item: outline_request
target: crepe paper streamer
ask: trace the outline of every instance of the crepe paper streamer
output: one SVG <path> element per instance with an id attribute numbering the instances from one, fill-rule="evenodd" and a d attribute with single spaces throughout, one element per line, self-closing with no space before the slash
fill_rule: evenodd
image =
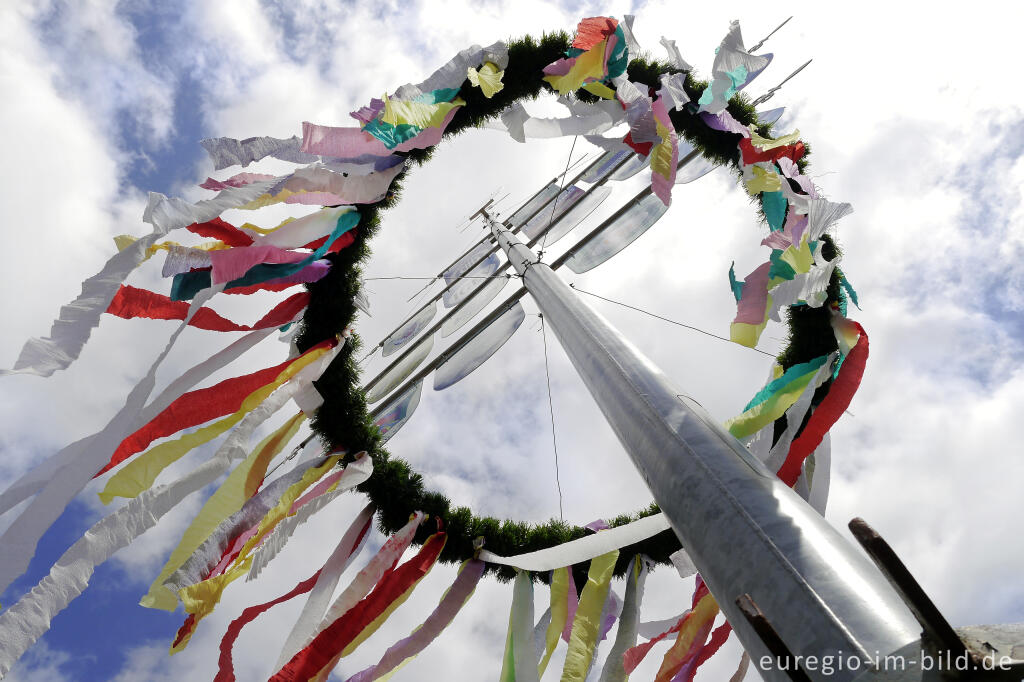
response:
<path id="1" fill-rule="evenodd" d="M 646 562 L 640 555 L 636 555 L 628 572 L 626 589 L 619 626 L 614 643 L 607 657 L 598 682 L 626 682 L 629 678 L 623 666 L 623 656 L 628 649 L 635 646 L 638 633 L 640 605 L 642 601 L 645 583 L 649 568 Z"/>
<path id="2" fill-rule="evenodd" d="M 657 130 L 652 100 L 648 94 L 648 89 L 646 85 L 640 86 L 629 81 L 623 81 L 617 87 L 617 97 L 625 108 L 627 120 L 630 126 L 629 143 L 639 152 L 647 156 L 650 152 L 641 152 L 637 145 L 648 143 L 659 143 L 662 139 Z"/>
<path id="3" fill-rule="evenodd" d="M 775 145 L 759 147 L 755 139 L 765 140 L 755 132 L 751 132 L 751 138 L 744 138 L 739 141 L 742 163 L 748 165 L 758 162 L 775 162 L 782 158 L 787 158 L 795 162 L 804 156 L 806 152 L 806 146 L 799 141 L 791 145 Z"/>
<path id="4" fill-rule="evenodd" d="M 314 627 L 320 622 L 330 602 L 331 597 L 341 576 L 363 548 L 371 531 L 375 507 L 371 502 L 363 508 L 349 526 L 334 552 L 324 564 L 300 614 L 285 642 L 282 654 L 275 666 L 277 670 L 311 638 Z M 368 466 L 372 469 L 372 462 L 368 462 Z"/>
<path id="5" fill-rule="evenodd" d="M 180 376 L 172 382 L 147 406 L 137 414 L 134 421 L 136 426 L 150 421 L 178 397 L 201 381 L 230 364 L 274 331 L 270 329 L 250 333 L 229 344 Z M 0 497 L 0 514 L 4 514 L 15 506 L 36 494 L 62 469 L 67 467 L 79 454 L 82 441 L 77 441 L 56 453 L 12 483 Z"/>
<path id="6" fill-rule="evenodd" d="M 299 481 L 288 487 L 278 503 L 260 522 L 256 532 L 245 544 L 236 560 L 230 568 L 222 573 L 210 577 L 198 583 L 181 588 L 178 593 L 187 614 L 189 614 L 171 646 L 170 651 L 172 655 L 186 648 L 199 622 L 213 611 L 220 600 L 225 589 L 236 579 L 248 571 L 252 559 L 251 554 L 252 550 L 286 514 L 292 503 L 306 488 L 326 473 L 341 459 L 342 455 L 333 455 L 326 458 L 323 462 L 307 468 Z"/>
<path id="7" fill-rule="evenodd" d="M 675 179 L 678 160 L 678 136 L 670 119 L 663 98 L 654 101 L 653 108 L 657 133 L 661 140 L 651 151 L 652 188 L 655 194 L 667 207 L 671 202 L 671 192 Z"/>
<path id="8" fill-rule="evenodd" d="M 189 495 L 206 487 L 226 472 L 233 461 L 245 457 L 247 441 L 255 429 L 290 399 L 292 386 L 285 386 L 245 419 L 211 458 L 191 472 L 171 483 L 150 489 L 95 524 L 61 556 L 44 578 L 18 602 L 0 613 L 0 629 L 7 634 L 0 641 L 0 675 L 5 675 L 21 655 L 48 630 L 50 621 L 84 591 L 95 568 L 158 522 L 160 518 Z"/>
<path id="9" fill-rule="evenodd" d="M 770 471 L 778 471 L 787 457 L 792 442 L 803 425 L 805 417 L 810 407 L 815 391 L 832 376 L 831 368 L 835 363 L 838 353 L 833 353 L 809 383 L 795 403 L 786 412 L 786 428 L 776 438 L 773 425 L 768 425 L 758 433 L 759 441 L 764 444 L 758 449 L 751 447 L 751 452 L 761 460 Z M 756 441 L 751 438 L 751 446 Z"/>
<path id="10" fill-rule="evenodd" d="M 699 111 L 717 114 L 724 110 L 729 100 L 733 95 L 766 67 L 770 61 L 770 57 L 750 55 L 744 47 L 739 22 L 731 21 L 729 31 L 718 47 L 712 68 L 713 81 L 704 91 L 699 100 Z"/>
<path id="11" fill-rule="evenodd" d="M 384 140 L 384 146 L 397 152 L 405 152 L 415 149 L 424 149 L 437 145 L 441 140 L 445 130 L 463 104 L 464 100 L 458 99 L 442 121 L 440 125 L 428 127 L 423 129 L 399 126 L 397 127 L 382 123 L 379 119 L 372 121 L 364 127 L 364 131 Z"/>
<path id="12" fill-rule="evenodd" d="M 36 496 L 0 536 L 0 594 L 27 569 L 42 535 L 57 519 L 71 501 L 86 485 L 116 446 L 129 432 L 134 422 L 154 388 L 157 370 L 186 326 L 189 319 L 213 293 L 212 289 L 206 297 L 198 298 L 193 304 L 188 316 L 172 334 L 165 347 L 129 394 L 123 406 L 101 431 L 76 442 L 61 451 L 54 459 L 62 464 L 47 480 L 40 482 Z"/>
<path id="13" fill-rule="evenodd" d="M 744 651 L 740 659 L 737 669 L 729 680 L 728 682 L 742 682 L 745 678 L 748 671 L 750 660 L 749 654 Z"/>
<path id="14" fill-rule="evenodd" d="M 752 135 L 749 127 L 738 122 L 726 109 L 716 114 L 712 114 L 705 112 L 701 113 L 700 116 L 704 123 L 710 128 L 717 130 L 739 134 L 746 138 Z"/>
<path id="15" fill-rule="evenodd" d="M 310 264 L 298 272 L 285 277 L 271 279 L 255 285 L 235 286 L 225 289 L 223 293 L 231 295 L 248 295 L 263 291 L 282 291 L 299 284 L 312 283 L 318 281 L 327 275 L 331 268 L 331 262 L 327 260 L 319 260 Z M 355 239 L 348 237 L 354 233 L 348 233 L 334 242 L 331 251 L 335 251 L 339 247 L 349 246 Z"/>
<path id="16" fill-rule="evenodd" d="M 675 40 L 669 40 L 662 36 L 659 42 L 665 49 L 668 55 L 669 61 L 681 71 L 686 72 L 692 71 L 692 66 L 683 59 L 680 52 L 677 47 Z"/>
<path id="17" fill-rule="evenodd" d="M 513 587 L 513 597 L 504 654 L 502 660 L 502 668 L 499 678 L 500 682 L 539 682 L 539 678 L 533 626 L 534 618 L 533 595 L 533 584 L 529 572 L 517 571 Z"/>
<path id="18" fill-rule="evenodd" d="M 707 642 L 701 645 L 690 659 L 684 663 L 671 682 L 693 682 L 697 669 L 720 649 L 728 639 L 731 632 L 731 626 L 726 622 L 714 630 Z"/>
<path id="19" fill-rule="evenodd" d="M 111 257 L 100 272 L 84 281 L 80 296 L 61 309 L 60 317 L 54 321 L 49 338 L 32 338 L 25 343 L 13 369 L 0 369 L 0 376 L 15 373 L 23 373 L 47 376 L 70 365 L 80 354 L 91 333 L 126 278 L 145 259 L 148 248 L 171 230 L 191 223 L 211 220 L 227 209 L 237 206 L 262 187 L 258 182 L 254 187 L 233 188 L 220 193 L 214 199 L 198 202 L 194 205 L 179 200 L 173 201 L 160 194 L 152 193 L 142 220 L 153 225 L 153 231 Z"/>
<path id="20" fill-rule="evenodd" d="M 694 609 L 701 599 L 711 595 L 702 579 L 698 577 L 696 588 L 691 603 L 691 608 L 685 612 L 671 628 L 652 638 L 627 650 L 623 657 L 623 666 L 626 673 L 631 674 L 642 661 L 654 645 L 674 634 L 679 633 L 690 618 Z"/>
<path id="21" fill-rule="evenodd" d="M 366 596 L 374 585 L 380 582 L 385 574 L 392 570 L 410 544 L 419 526 L 427 517 L 421 512 L 415 512 L 407 524 L 387 540 L 378 552 L 356 576 L 348 586 L 336 599 L 319 622 L 303 625 L 303 637 L 290 640 L 295 649 L 283 648 L 277 667 L 281 668 L 302 649 L 307 648 L 321 632 L 344 616 Z"/>
<path id="22" fill-rule="evenodd" d="M 225 289 L 258 284 L 271 280 L 293 275 L 330 252 L 335 243 L 351 244 L 355 236 L 349 235 L 346 240 L 346 233 L 355 228 L 359 221 L 359 212 L 350 209 L 339 216 L 331 233 L 322 245 L 301 260 L 292 263 L 270 264 L 263 263 L 255 265 L 247 270 L 243 276 L 226 283 Z M 188 300 L 198 292 L 209 286 L 212 278 L 210 271 L 196 271 L 175 276 L 170 297 L 176 300 Z"/>
<path id="23" fill-rule="evenodd" d="M 266 174 L 242 172 L 235 175 L 223 181 L 219 181 L 209 177 L 202 183 L 198 186 L 204 189 L 219 191 L 231 187 L 239 187 L 259 181 L 271 180 L 275 179 L 275 176 Z"/>
<path id="24" fill-rule="evenodd" d="M 280 671 L 270 678 L 274 682 L 284 682 L 290 680 L 306 680 L 325 670 L 328 675 L 336 659 L 348 655 L 363 641 L 379 628 L 395 609 L 405 601 L 419 582 L 432 568 L 445 544 L 446 534 L 440 531 L 427 539 L 416 556 L 397 568 L 386 573 L 370 594 L 319 634 L 310 645 L 294 656 Z"/>
<path id="25" fill-rule="evenodd" d="M 371 528 L 373 515 L 373 505 L 368 505 L 357 517 L 321 568 L 308 579 L 299 583 L 293 590 L 272 601 L 246 608 L 239 617 L 232 621 L 220 644 L 219 668 L 214 682 L 233 682 L 235 678 L 232 654 L 234 644 L 243 627 L 274 606 L 301 594 L 311 593 L 306 605 L 307 609 L 315 595 L 319 600 L 328 584 L 333 588 L 341 574 L 360 551 Z"/>
<path id="26" fill-rule="evenodd" d="M 796 401 L 829 357 L 822 356 L 811 361 L 793 366 L 781 377 L 762 389 L 747 406 L 742 414 L 726 421 L 725 426 L 734 437 L 742 439 L 752 435 L 768 424 L 773 422 L 784 414 L 789 407 Z"/>
<path id="27" fill-rule="evenodd" d="M 676 630 L 672 628 L 687 614 L 684 612 L 671 618 L 639 623 L 637 633 L 641 637 L 650 640 L 660 636 L 666 641 L 675 639 Z"/>
<path id="28" fill-rule="evenodd" d="M 818 447 L 824 436 L 838 420 L 848 407 L 861 381 L 869 352 L 869 339 L 863 328 L 857 322 L 850 321 L 860 333 L 860 338 L 847 355 L 837 376 L 823 400 L 812 413 L 803 430 L 793 442 L 785 461 L 778 471 L 778 478 L 791 486 L 795 483 L 804 460 Z"/>
<path id="29" fill-rule="evenodd" d="M 488 563 L 505 565 L 524 570 L 535 571 L 547 571 L 584 562 L 618 549 L 642 541 L 670 528 L 669 524 L 663 513 L 658 513 L 633 522 L 546 549 L 509 557 L 498 556 L 486 550 L 480 552 L 479 558 Z"/>
<path id="30" fill-rule="evenodd" d="M 591 104 L 584 102 L 568 103 L 571 116 L 547 118 L 531 116 L 521 103 L 517 102 L 505 110 L 499 117 L 483 122 L 482 127 L 505 131 L 516 141 L 525 142 L 527 138 L 544 139 L 574 135 L 595 136 L 612 128 L 624 119 L 624 111 L 617 101 L 603 101 Z M 614 140 L 615 148 L 621 148 L 621 140 Z"/>
<path id="31" fill-rule="evenodd" d="M 696 602 L 679 629 L 675 642 L 663 659 L 662 664 L 655 678 L 655 682 L 672 682 L 685 665 L 696 658 L 704 646 L 719 610 L 717 603 L 710 593 L 706 593 Z"/>
<path id="32" fill-rule="evenodd" d="M 784 194 L 781 191 L 777 192 L 765 192 L 761 194 L 761 198 L 762 208 L 765 214 L 769 227 L 773 231 L 781 231 L 783 228 L 788 204 Z"/>
<path id="33" fill-rule="evenodd" d="M 661 87 L 658 92 L 658 97 L 666 100 L 669 108 L 676 110 L 681 110 L 684 105 L 690 101 L 689 97 L 684 88 L 685 78 L 685 73 L 676 73 L 672 74 L 664 74 L 659 77 Z M 673 131 L 675 126 L 670 126 Z"/>
<path id="34" fill-rule="evenodd" d="M 381 141 L 361 128 L 355 127 L 334 127 L 315 124 L 308 122 L 303 122 L 302 150 L 309 153 L 346 158 L 356 157 L 369 154 L 382 157 L 389 156 L 392 152 Z"/>
<path id="35" fill-rule="evenodd" d="M 458 89 L 465 80 L 468 68 L 478 66 L 490 62 L 495 64 L 498 69 L 504 70 L 508 64 L 508 48 L 504 42 L 499 41 L 485 47 L 473 45 L 460 51 L 457 55 L 433 72 L 427 79 L 416 85 L 406 85 L 399 88 L 395 94 L 405 98 L 409 98 L 421 93 L 447 89 Z"/>
<path id="36" fill-rule="evenodd" d="M 612 575 L 619 553 L 617 549 L 592 559 L 588 576 L 588 580 L 581 593 L 579 604 L 574 620 L 564 667 L 561 678 L 562 682 L 584 682 L 591 665 L 601 626 L 600 617 L 609 592 Z"/>
<path id="37" fill-rule="evenodd" d="M 214 164 L 214 169 L 218 171 L 236 165 L 244 167 L 267 156 L 294 163 L 310 163 L 318 160 L 315 155 L 303 153 L 300 149 L 300 139 L 294 136 L 292 138 L 282 139 L 270 137 L 256 137 L 239 140 L 224 137 L 203 139 L 199 143 L 207 152 Z"/>
<path id="38" fill-rule="evenodd" d="M 366 481 L 373 472 L 372 459 L 364 452 L 358 454 L 355 460 L 342 470 L 324 478 L 292 505 L 289 516 L 279 523 L 256 549 L 246 580 L 250 581 L 256 578 L 265 567 L 282 549 L 297 528 L 339 496 Z"/>
<path id="39" fill-rule="evenodd" d="M 579 596 L 571 566 L 564 568 L 568 573 L 567 602 L 567 613 L 565 625 L 562 634 L 562 639 L 567 643 L 570 641 L 573 622 L 578 608 Z"/>
<path id="40" fill-rule="evenodd" d="M 463 562 L 452 585 L 445 592 L 435 610 L 407 637 L 393 645 L 388 649 L 378 663 L 348 678 L 348 682 L 369 682 L 386 677 L 406 664 L 438 637 L 452 621 L 473 594 L 485 568 L 485 563 L 471 559 Z"/>
<path id="41" fill-rule="evenodd" d="M 752 129 L 749 143 L 758 150 L 764 152 L 784 147 L 793 146 L 798 143 L 800 136 L 799 130 L 795 130 L 793 133 L 772 139 L 763 137 Z M 793 161 L 799 160 L 794 157 Z"/>
<path id="42" fill-rule="evenodd" d="M 177 439 L 159 444 L 135 458 L 111 477 L 98 497 L 107 505 L 116 496 L 132 498 L 150 486 L 162 470 L 195 448 L 227 431 L 283 384 L 290 380 L 304 368 L 318 361 L 337 344 L 333 339 L 315 346 L 302 355 L 274 368 L 275 372 L 255 373 L 260 380 L 272 375 L 271 380 L 250 391 L 241 401 L 236 410 L 227 417 Z M 181 420 L 182 412 L 173 405 L 164 412 L 168 417 L 158 422 L 155 427 L 165 427 L 158 431 L 154 429 L 144 431 L 141 438 L 130 440 L 134 444 L 146 439 L 150 442 L 159 436 L 153 435 L 175 427 L 186 428 L 200 422 L 191 419 L 201 419 L 208 414 L 197 410 L 188 412 L 191 424 Z M 133 447 L 123 450 L 119 447 L 111 461 L 104 471 L 133 455 Z M 196 391 L 192 394 L 193 398 L 182 403 L 181 407 L 209 407 L 209 403 L 198 403 L 193 399 Z M 221 397 L 222 391 L 201 389 L 203 402 L 211 396 Z M 252 385 L 245 382 L 234 382 L 230 388 L 244 390 Z M 230 393 L 224 400 L 232 400 Z"/>
<path id="43" fill-rule="evenodd" d="M 575 590 L 573 586 L 570 596 L 571 567 L 564 567 L 553 570 L 550 581 L 550 606 L 548 612 L 551 620 L 545 630 L 542 651 L 538 668 L 538 676 L 543 676 L 552 655 L 560 637 L 567 629 L 571 635 L 571 627 L 572 619 L 569 613 L 570 602 L 575 601 Z"/>
<path id="44" fill-rule="evenodd" d="M 192 521 L 149 589 L 146 599 L 157 601 L 162 597 L 170 599 L 170 608 L 174 608 L 177 599 L 162 586 L 163 581 L 179 568 L 224 520 L 239 510 L 247 499 L 254 495 L 262 483 L 270 462 L 294 436 L 306 416 L 300 411 L 263 440 L 242 463 L 235 468 L 224 482 L 204 504 L 202 508 Z"/>
<path id="45" fill-rule="evenodd" d="M 124 319 L 143 317 L 151 319 L 182 320 L 187 316 L 189 305 L 183 302 L 173 301 L 164 295 L 128 285 L 121 286 L 106 312 Z M 304 292 L 292 296 L 278 304 L 258 321 L 252 325 L 242 325 L 224 318 L 209 308 L 202 308 L 190 319 L 189 326 L 212 331 L 249 331 L 283 326 L 295 320 L 308 304 L 309 294 Z"/>
<path id="46" fill-rule="evenodd" d="M 203 223 L 195 223 L 185 226 L 187 230 L 199 236 L 216 239 L 228 246 L 246 246 L 252 243 L 253 238 L 243 230 L 228 223 L 218 217 Z"/>
<path id="47" fill-rule="evenodd" d="M 822 265 L 811 265 L 809 272 L 796 274 L 793 280 L 782 282 L 771 289 L 771 304 L 768 310 L 769 317 L 776 321 L 781 321 L 780 311 L 785 306 L 797 304 L 805 304 L 810 307 L 818 308 L 827 300 L 827 288 L 838 260 L 827 262 Z"/>
<path id="48" fill-rule="evenodd" d="M 582 20 L 577 29 L 577 39 L 568 53 L 568 58 L 560 59 L 544 68 L 544 79 L 557 91 L 562 94 L 573 91 L 590 82 L 617 78 L 623 74 L 628 60 L 628 50 L 624 34 L 615 19 L 604 17 L 597 17 Z"/>
<path id="49" fill-rule="evenodd" d="M 730 269 L 730 284 L 738 303 L 736 316 L 733 322 L 755 325 L 765 323 L 768 300 L 768 286 L 770 278 L 771 263 L 763 263 L 748 275 L 742 283 L 735 280 L 734 270 Z"/>
<path id="50" fill-rule="evenodd" d="M 819 240 L 828 228 L 839 219 L 853 212 L 852 206 L 848 203 L 836 203 L 823 199 L 813 199 L 808 202 L 809 206 L 807 236 L 808 240 L 813 241 Z"/>
<path id="51" fill-rule="evenodd" d="M 374 172 L 364 175 L 349 175 L 331 170 L 319 164 L 297 169 L 288 177 L 274 186 L 267 194 L 275 197 L 284 192 L 325 192 L 336 196 L 341 199 L 332 203 L 338 204 L 342 203 L 347 204 L 376 203 L 386 194 L 395 176 L 404 170 L 404 163 L 399 163 L 379 172 Z"/>
<path id="52" fill-rule="evenodd" d="M 743 176 L 748 193 L 752 195 L 758 194 L 762 192 L 768 192 L 781 191 L 782 185 L 781 177 L 775 171 L 767 170 L 757 165 L 745 166 Z"/>
<path id="53" fill-rule="evenodd" d="M 778 166 L 785 176 L 796 181 L 800 188 L 810 199 L 819 199 L 817 191 L 811 179 L 801 174 L 797 165 L 790 159 L 786 157 L 781 157 L 776 162 Z"/>

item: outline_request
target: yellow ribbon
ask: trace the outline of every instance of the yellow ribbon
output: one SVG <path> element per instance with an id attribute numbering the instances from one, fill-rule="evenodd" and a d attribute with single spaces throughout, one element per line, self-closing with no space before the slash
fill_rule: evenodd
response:
<path id="1" fill-rule="evenodd" d="M 244 418 L 244 416 L 261 404 L 268 396 L 307 366 L 332 349 L 320 348 L 298 357 L 281 372 L 274 381 L 250 393 L 243 401 L 239 410 L 227 417 L 177 439 L 160 444 L 137 456 L 113 476 L 99 495 L 104 504 L 108 504 L 115 496 L 133 498 L 150 487 L 162 470 L 195 448 L 215 438 L 228 430 Z"/>

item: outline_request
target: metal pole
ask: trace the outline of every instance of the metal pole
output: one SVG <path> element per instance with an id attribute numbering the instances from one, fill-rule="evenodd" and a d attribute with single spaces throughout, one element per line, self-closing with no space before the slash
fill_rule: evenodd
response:
<path id="1" fill-rule="evenodd" d="M 821 666 L 803 666 L 811 680 L 856 680 L 889 653 L 917 648 L 922 628 L 883 576 L 818 514 L 680 390 L 613 327 L 581 301 L 555 273 L 501 225 L 491 220 L 491 231 L 518 273 L 660 506 L 755 664 L 767 655 L 776 662 L 780 645 L 794 656 L 831 656 L 851 663 L 824 676 Z M 788 680 L 792 672 L 773 664 L 761 671 L 767 680 Z M 756 628 L 750 614 L 753 607 L 761 615 Z M 918 671 L 903 679 L 921 679 Z"/>

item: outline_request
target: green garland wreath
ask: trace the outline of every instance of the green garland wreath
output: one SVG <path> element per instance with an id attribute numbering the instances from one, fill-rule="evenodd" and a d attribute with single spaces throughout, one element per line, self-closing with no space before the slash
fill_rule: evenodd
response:
<path id="1" fill-rule="evenodd" d="M 442 520 L 449 537 L 439 560 L 446 563 L 460 562 L 475 555 L 474 539 L 484 537 L 487 549 L 503 556 L 540 550 L 583 537 L 592 531 L 557 520 L 535 525 L 474 515 L 468 507 L 453 507 L 448 497 L 425 488 L 423 478 L 407 462 L 389 455 L 368 413 L 355 357 L 361 343 L 355 333 L 315 385 L 325 401 L 312 420 L 312 429 L 328 448 L 355 453 L 365 450 L 373 459 L 374 475 L 356 489 L 367 495 L 377 508 L 379 529 L 389 535 L 406 524 L 411 513 L 418 509 Z M 356 312 L 354 300 L 360 286 L 360 265 L 370 253 L 369 241 L 380 227 L 382 212 L 395 204 L 400 196 L 403 173 L 396 178 L 385 200 L 360 209 L 362 217 L 353 245 L 327 257 L 333 262 L 329 275 L 307 287 L 312 297 L 295 341 L 301 352 L 351 326 Z M 458 94 L 467 103 L 457 111 L 443 136 L 448 137 L 484 123 L 518 101 L 536 98 L 548 85 L 539 78 L 544 67 L 563 56 L 572 43 L 566 32 L 541 35 L 539 42 L 528 36 L 508 43 L 509 63 L 503 79 L 504 88 L 489 99 L 467 81 Z M 830 306 L 835 303 L 845 309 L 845 296 L 841 286 L 842 273 L 836 268 L 828 285 L 826 304 L 816 309 L 805 305 L 788 307 L 789 344 L 776 359 L 785 368 L 834 351 L 838 347 L 830 325 Z M 730 164 L 738 173 L 737 134 L 715 130 L 702 123 L 693 104 L 669 112 L 674 128 L 706 157 L 719 164 Z M 635 554 L 643 553 L 661 565 L 681 546 L 670 529 L 641 542 L 621 549 L 614 574 L 623 575 Z M 671 64 L 639 57 L 629 62 L 626 73 L 631 81 L 657 89 L 660 75 L 679 71 Z M 754 106 L 740 93 L 729 101 L 728 112 L 743 125 L 757 124 Z M 694 103 L 708 84 L 686 74 L 684 88 Z M 612 528 L 658 512 L 655 504 L 632 515 L 622 515 L 610 521 Z M 421 165 L 430 158 L 432 149 L 408 151 L 406 158 Z M 515 577 L 514 569 L 488 564 L 487 568 L 504 581 Z M 823 256 L 832 261 L 839 253 L 834 243 L 825 236 Z M 420 528 L 414 542 L 422 543 L 430 533 L 427 523 Z M 817 404 L 828 390 L 828 382 L 818 389 L 811 404 Z M 585 579 L 588 562 L 574 567 L 577 579 Z M 776 436 L 786 428 L 785 415 L 775 423 Z M 772 126 L 757 125 L 758 134 L 768 137 Z M 597 98 L 582 90 L 576 95 L 589 101 Z M 799 162 L 801 170 L 806 166 L 806 154 Z"/>

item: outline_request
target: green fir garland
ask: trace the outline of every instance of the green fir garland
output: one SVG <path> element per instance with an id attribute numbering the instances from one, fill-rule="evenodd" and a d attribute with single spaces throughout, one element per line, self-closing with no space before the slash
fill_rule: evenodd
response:
<path id="1" fill-rule="evenodd" d="M 406 461 L 390 456 L 370 418 L 355 358 L 361 343 L 355 333 L 315 385 L 325 401 L 311 421 L 314 433 L 331 449 L 343 448 L 351 455 L 366 450 L 375 467 L 371 478 L 357 488 L 376 505 L 380 531 L 390 535 L 406 524 L 412 512 L 420 510 L 442 521 L 449 537 L 439 560 L 448 563 L 458 562 L 474 556 L 474 539 L 484 537 L 487 549 L 502 556 L 540 550 L 583 537 L 592 531 L 557 520 L 535 525 L 474 515 L 468 507 L 453 507 L 448 497 L 426 489 L 422 478 Z M 379 230 L 382 211 L 397 203 L 405 170 L 395 180 L 387 197 L 382 202 L 360 208 L 361 217 L 354 243 L 328 258 L 333 262 L 328 276 L 307 286 L 312 298 L 295 340 L 301 352 L 351 326 L 357 310 L 353 301 L 360 287 L 361 263 L 370 255 L 369 240 Z M 528 36 L 508 43 L 509 63 L 503 78 L 504 88 L 489 99 L 467 81 L 458 93 L 465 101 L 445 131 L 445 138 L 479 126 L 519 100 L 536 98 L 549 85 L 540 79 L 544 67 L 562 57 L 571 44 L 571 36 L 559 31 L 536 40 Z M 831 329 L 829 308 L 833 303 L 846 306 L 838 267 L 827 288 L 828 298 L 823 307 L 791 306 L 788 310 L 789 342 L 777 359 L 786 368 L 833 351 L 838 347 Z M 739 135 L 712 129 L 702 122 L 693 103 L 669 114 L 676 130 L 707 158 L 718 164 L 729 164 L 741 175 L 737 149 Z M 641 553 L 663 565 L 681 545 L 671 530 L 621 549 L 614 574 L 623 575 L 634 555 Z M 654 88 L 659 87 L 659 76 L 677 71 L 671 64 L 639 57 L 631 60 L 626 71 L 631 81 Z M 728 103 L 728 112 L 743 125 L 756 125 L 755 107 L 740 93 Z M 708 84 L 686 73 L 684 89 L 694 103 Z M 619 516 L 609 522 L 615 527 L 658 512 L 655 504 L 634 514 Z M 415 149 L 404 156 L 420 165 L 430 158 L 432 149 Z M 514 577 L 514 569 L 490 564 L 486 567 L 504 581 Z M 421 525 L 414 542 L 422 543 L 435 527 L 433 522 Z M 823 254 L 830 261 L 839 254 L 835 244 L 826 236 Z M 573 567 L 578 581 L 585 580 L 587 563 Z M 817 390 L 813 404 L 817 404 L 827 391 L 828 383 Z M 757 125 L 758 133 L 768 138 L 772 126 Z M 776 424 L 776 434 L 786 427 L 784 416 Z M 581 89 L 579 99 L 592 100 L 596 98 Z M 798 162 L 802 170 L 806 164 L 806 155 Z"/>

